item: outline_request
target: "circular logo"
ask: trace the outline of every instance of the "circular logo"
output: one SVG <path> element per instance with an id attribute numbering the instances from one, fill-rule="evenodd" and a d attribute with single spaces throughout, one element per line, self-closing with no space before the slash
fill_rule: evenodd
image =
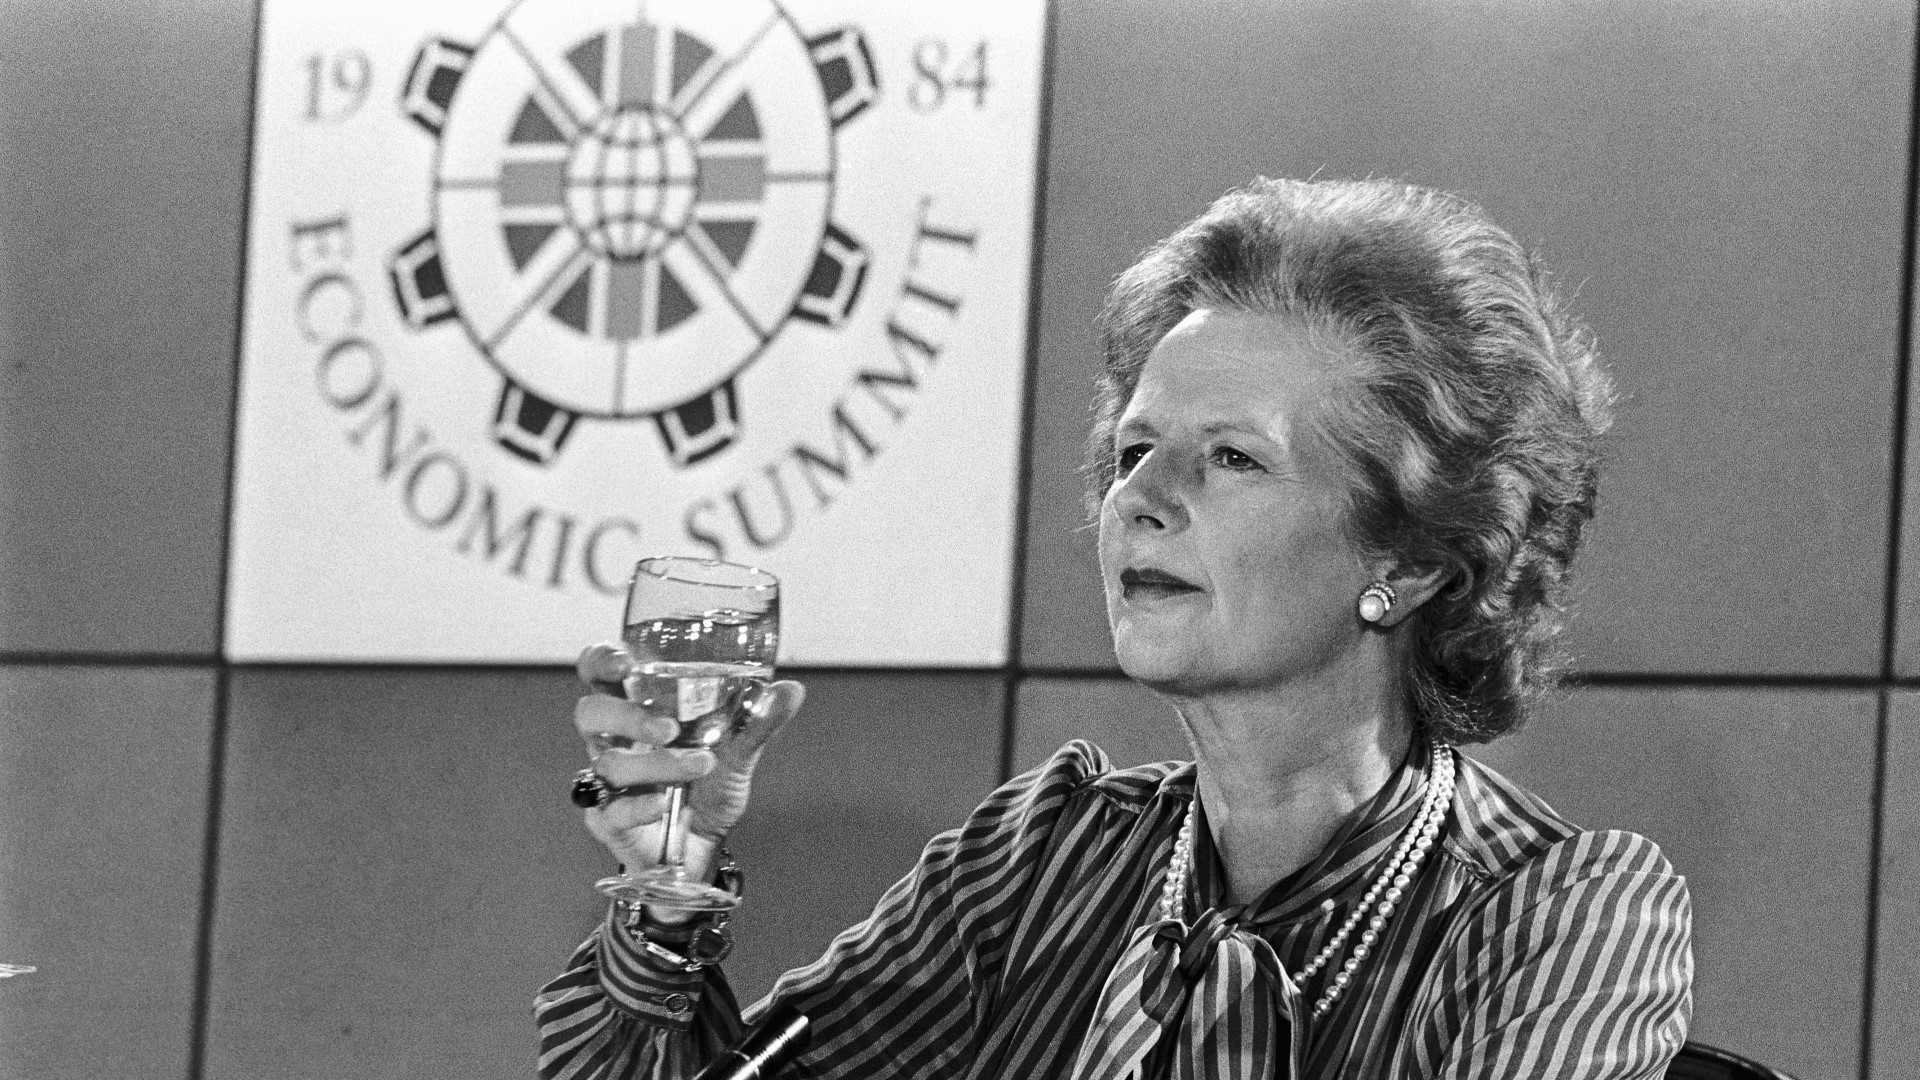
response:
<path id="1" fill-rule="evenodd" d="M 492 428 L 499 446 L 537 464 L 556 461 L 577 421 L 650 418 L 674 464 L 688 467 L 735 442 L 744 419 L 734 382 L 792 318 L 838 327 L 855 308 L 868 264 L 864 247 L 832 220 L 836 132 L 872 104 L 878 89 L 870 53 L 857 28 L 807 35 L 772 1 L 674 7 L 672 15 L 585 26 L 577 9 L 551 0 L 525 0 L 472 45 L 437 39 L 421 47 L 407 78 L 402 108 L 437 141 L 430 226 L 395 252 L 388 266 L 402 313 L 415 329 L 456 319 L 503 380 Z"/>

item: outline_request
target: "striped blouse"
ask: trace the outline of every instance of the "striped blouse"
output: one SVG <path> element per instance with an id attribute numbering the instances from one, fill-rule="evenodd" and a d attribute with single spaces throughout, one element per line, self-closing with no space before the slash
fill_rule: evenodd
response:
<path id="1" fill-rule="evenodd" d="M 1076 741 L 994 793 L 962 827 L 932 839 L 913 871 L 887 891 L 870 917 L 840 934 L 817 962 L 782 976 L 768 998 L 746 1011 L 749 1023 L 777 1001 L 790 1002 L 813 1021 L 813 1042 L 789 1075 L 824 1078 L 1031 1078 L 1069 1075 L 1107 977 L 1134 929 L 1152 916 L 1177 832 L 1195 792 L 1195 766 L 1168 762 L 1115 772 L 1098 749 Z M 1460 756 L 1456 791 L 1437 846 L 1345 995 L 1301 1033 L 1307 1077 L 1657 1079 L 1685 1039 L 1691 1010 L 1690 906 L 1686 886 L 1653 843 L 1633 833 L 1581 831 L 1493 770 Z M 576 951 L 566 971 L 536 998 L 540 1073 L 550 1078 L 688 1078 L 743 1030 L 741 1013 L 718 968 L 691 975 L 665 970 L 609 919 Z M 1272 945 L 1286 972 L 1301 970 L 1359 901 L 1417 808 L 1431 757 L 1417 751 L 1380 794 L 1353 815 L 1321 856 L 1247 905 L 1242 924 Z M 1187 909 L 1194 913 L 1224 903 L 1224 871 L 1204 829 L 1196 830 Z M 1324 971 L 1300 988 L 1310 1001 L 1321 993 Z"/>

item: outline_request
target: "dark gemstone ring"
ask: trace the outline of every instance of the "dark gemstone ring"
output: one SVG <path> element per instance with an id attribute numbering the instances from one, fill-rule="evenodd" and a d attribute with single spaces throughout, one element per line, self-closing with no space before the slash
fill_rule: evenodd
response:
<path id="1" fill-rule="evenodd" d="M 577 806 L 583 809 L 587 809 L 606 806 L 614 797 L 614 791 L 597 772 L 589 768 L 578 771 L 572 779 L 569 791 L 570 800 Z"/>

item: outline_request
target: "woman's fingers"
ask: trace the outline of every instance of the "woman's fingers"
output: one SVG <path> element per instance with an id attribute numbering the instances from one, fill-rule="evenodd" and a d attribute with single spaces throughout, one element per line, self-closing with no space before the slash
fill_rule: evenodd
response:
<path id="1" fill-rule="evenodd" d="M 644 842 L 639 832 L 649 826 L 657 824 L 665 816 L 667 795 L 656 793 L 648 793 L 619 798 L 600 808 L 592 808 L 585 811 L 585 823 L 594 838 L 618 853 L 643 848 Z"/>
<path id="2" fill-rule="evenodd" d="M 767 685 L 754 699 L 745 724 L 715 752 L 703 749 L 666 747 L 679 734 L 678 725 L 608 692 L 587 694 L 576 701 L 575 726 L 591 748 L 593 770 L 618 794 L 604 806 L 587 809 L 584 819 L 590 833 L 628 867 L 645 867 L 658 856 L 669 785 L 690 784 L 688 827 L 704 836 L 722 836 L 745 808 L 748 778 L 766 741 L 799 711 L 806 693 L 800 683 L 785 680 Z M 602 645 L 583 651 L 577 666 L 581 679 L 598 687 L 617 684 L 632 664 L 618 647 Z"/>
<path id="3" fill-rule="evenodd" d="M 730 749 L 740 757 L 750 757 L 758 752 L 772 735 L 798 712 L 804 703 L 805 689 L 804 684 L 791 680 L 782 680 L 769 685 L 753 706 L 748 722 L 736 736 Z"/>
<path id="4" fill-rule="evenodd" d="M 698 749 L 637 748 L 606 750 L 593 759 L 593 769 L 609 784 L 617 788 L 688 783 L 698 780 L 712 771 L 716 763 L 715 756 L 709 751 Z"/>
<path id="5" fill-rule="evenodd" d="M 616 644 L 598 643 L 583 650 L 576 662 L 576 672 L 582 682 L 605 694 L 624 698 L 623 682 L 632 665 L 631 657 L 624 648 Z"/>
<path id="6" fill-rule="evenodd" d="M 677 725 L 662 717 L 649 715 L 637 705 L 601 694 L 589 694 L 577 699 L 574 720 L 577 730 L 593 746 L 597 736 L 614 736 L 630 744 L 657 746 L 671 741 L 677 734 Z"/>

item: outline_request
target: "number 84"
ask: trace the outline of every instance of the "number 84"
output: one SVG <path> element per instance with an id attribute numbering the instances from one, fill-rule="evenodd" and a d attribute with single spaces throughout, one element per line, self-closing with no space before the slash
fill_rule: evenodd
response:
<path id="1" fill-rule="evenodd" d="M 950 93 L 972 92 L 974 108 L 984 108 L 988 85 L 988 42 L 983 38 L 956 58 L 946 40 L 929 38 L 921 41 L 914 47 L 913 60 L 916 76 L 907 94 L 909 103 L 918 112 L 934 112 L 944 107 Z"/>

